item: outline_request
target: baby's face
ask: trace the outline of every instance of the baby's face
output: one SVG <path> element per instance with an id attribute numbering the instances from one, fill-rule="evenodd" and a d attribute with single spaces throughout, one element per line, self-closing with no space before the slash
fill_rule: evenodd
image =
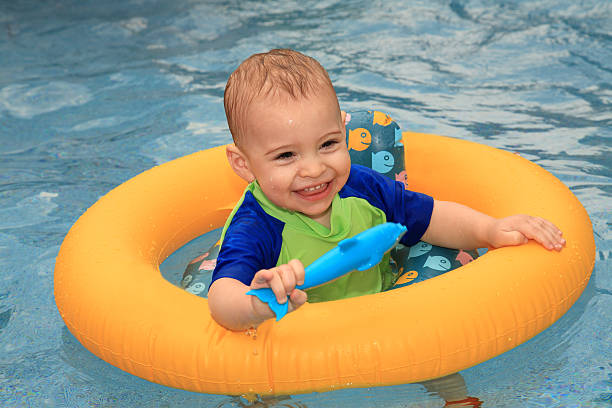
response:
<path id="1" fill-rule="evenodd" d="M 323 224 L 329 226 L 329 215 L 332 201 L 335 195 L 346 183 L 350 170 L 350 159 L 346 143 L 344 124 L 335 97 L 330 90 L 318 95 L 296 101 L 292 100 L 272 101 L 268 98 L 254 102 L 249 109 L 247 116 L 246 136 L 240 150 L 246 155 L 250 172 L 257 180 L 266 196 L 276 205 L 294 211 L 298 211 Z"/>

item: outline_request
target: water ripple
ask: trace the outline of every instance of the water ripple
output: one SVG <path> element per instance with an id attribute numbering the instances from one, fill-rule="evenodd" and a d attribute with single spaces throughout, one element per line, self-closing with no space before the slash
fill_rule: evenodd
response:
<path id="1" fill-rule="evenodd" d="M 41 114 L 55 111 L 65 107 L 82 105 L 88 102 L 93 98 L 87 87 L 82 85 L 63 82 L 58 81 L 43 85 L 31 87 L 27 85 L 21 84 L 10 85 L 0 90 L 0 106 L 16 117 L 28 119 Z"/>
<path id="2" fill-rule="evenodd" d="M 328 69 L 344 110 L 373 109 L 387 110 L 403 129 L 460 137 L 518 153 L 551 171 L 577 195 L 592 218 L 597 248 L 597 261 L 591 284 L 568 315 L 531 342 L 498 358 L 464 372 L 471 391 L 494 407 L 538 406 L 594 406 L 609 402 L 610 340 L 612 225 L 609 206 L 612 195 L 612 33 L 612 1 L 587 0 L 489 2 L 481 0 L 420 0 L 410 1 L 325 0 L 320 2 L 223 0 L 176 2 L 162 0 L 90 1 L 65 0 L 49 1 L 0 2 L 0 55 L 9 63 L 0 65 L 0 279 L 0 389 L 0 405 L 210 406 L 240 403 L 227 397 L 181 392 L 141 381 L 98 360 L 75 341 L 62 324 L 51 297 L 53 264 L 61 241 L 76 218 L 107 191 L 155 164 L 230 141 L 221 101 L 226 78 L 240 61 L 252 53 L 275 47 L 293 47 L 317 58 Z M 299 406 L 440 406 L 441 402 L 414 385 L 302 395 L 284 403 Z"/>

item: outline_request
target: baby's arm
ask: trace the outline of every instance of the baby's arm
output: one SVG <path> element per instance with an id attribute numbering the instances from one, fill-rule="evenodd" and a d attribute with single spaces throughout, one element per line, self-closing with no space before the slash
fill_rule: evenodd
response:
<path id="1" fill-rule="evenodd" d="M 434 201 L 434 207 L 429 227 L 423 236 L 421 240 L 440 246 L 453 248 L 472 249 L 486 247 L 497 248 L 512 245 L 521 245 L 532 239 L 539 243 L 547 249 L 560 251 L 565 244 L 561 231 L 552 223 L 542 218 L 525 215 L 515 215 L 503 218 L 497 219 L 457 203 L 442 201 Z"/>
<path id="2" fill-rule="evenodd" d="M 245 295 L 250 289 L 269 288 L 274 292 L 279 303 L 286 303 L 288 294 L 290 297 L 289 312 L 293 311 L 306 302 L 307 296 L 305 292 L 294 287 L 304 283 L 304 267 L 299 260 L 294 259 L 285 264 L 269 269 L 262 269 L 255 274 L 250 287 L 233 278 L 220 278 L 213 283 L 208 294 L 209 307 L 213 318 L 221 325 L 231 330 L 243 330 L 257 326 L 266 320 L 275 316 L 269 307 L 255 296 Z"/>

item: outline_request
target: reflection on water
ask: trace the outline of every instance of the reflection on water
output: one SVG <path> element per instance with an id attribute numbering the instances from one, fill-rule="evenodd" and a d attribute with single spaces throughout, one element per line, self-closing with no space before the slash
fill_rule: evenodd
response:
<path id="1" fill-rule="evenodd" d="M 218 404 L 215 408 L 273 408 L 277 407 L 296 408 L 309 408 L 304 404 L 297 401 L 293 401 L 290 396 L 272 396 L 268 397 L 252 396 L 242 396 L 240 397 L 232 397 Z"/>

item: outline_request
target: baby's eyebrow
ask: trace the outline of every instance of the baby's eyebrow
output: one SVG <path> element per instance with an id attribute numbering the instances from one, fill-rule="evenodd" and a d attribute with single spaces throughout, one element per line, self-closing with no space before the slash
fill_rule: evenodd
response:
<path id="1" fill-rule="evenodd" d="M 339 129 L 335 129 L 337 130 L 333 130 L 326 133 L 321 136 L 321 139 L 331 136 L 342 135 L 342 131 Z"/>

